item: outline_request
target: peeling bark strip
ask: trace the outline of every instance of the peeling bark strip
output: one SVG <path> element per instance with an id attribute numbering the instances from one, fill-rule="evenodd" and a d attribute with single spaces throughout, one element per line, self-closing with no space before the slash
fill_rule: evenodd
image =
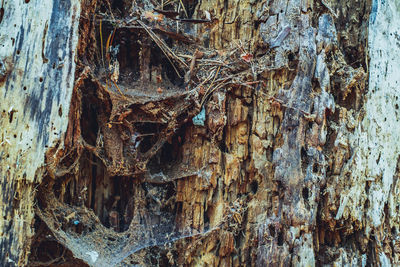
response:
<path id="1" fill-rule="evenodd" d="M 320 17 L 319 32 L 310 25 L 310 14 L 301 14 L 301 7 L 291 9 L 292 13 L 286 14 L 291 26 L 300 22 L 299 31 L 290 33 L 297 36 L 298 43 L 294 42 L 290 43 L 289 52 L 295 53 L 298 48 L 299 60 L 294 80 L 288 90 L 281 90 L 279 99 L 284 99 L 286 109 L 283 119 L 281 129 L 283 145 L 275 150 L 273 156 L 273 161 L 276 166 L 274 178 L 279 183 L 279 213 L 269 217 L 265 226 L 261 226 L 260 236 L 262 236 L 257 259 L 257 264 L 262 265 L 277 264 L 282 261 L 284 265 L 305 266 L 312 266 L 316 264 L 314 251 L 312 230 L 315 226 L 319 196 L 321 187 L 325 185 L 326 175 L 326 160 L 320 149 L 326 143 L 326 111 L 334 112 L 333 96 L 328 93 L 323 86 L 321 93 L 313 92 L 314 88 L 312 82 L 315 72 L 320 73 L 321 69 L 316 69 L 317 55 L 317 46 L 327 47 L 331 40 L 324 38 L 324 29 L 331 27 L 329 30 L 335 31 L 332 25 L 332 18 L 325 14 Z M 270 248 L 268 236 L 274 235 L 271 231 L 271 224 L 275 230 L 284 232 L 283 244 L 276 244 Z M 324 54 L 330 51 L 326 49 L 320 49 L 320 53 Z M 311 122 L 313 125 L 312 129 L 308 126 Z M 316 95 L 313 100 L 312 92 Z M 326 44 L 319 44 L 325 40 Z M 309 122 L 310 117 L 314 119 Z M 316 35 L 321 38 L 316 39 Z M 285 17 L 281 20 L 285 21 Z"/>
<path id="2" fill-rule="evenodd" d="M 40 169 L 43 165 L 47 148 L 53 146 L 63 147 L 63 138 L 67 125 L 67 118 L 74 79 L 75 65 L 74 60 L 76 52 L 78 23 L 80 11 L 80 1 L 74 0 L 49 0 L 45 1 L 2 1 L 2 20 L 0 24 L 1 39 L 0 54 L 3 69 L 0 87 L 1 136 L 0 161 L 0 201 L 2 208 L 0 223 L 0 266 L 20 266 L 26 264 L 32 235 L 33 206 L 35 195 L 34 183 L 41 183 L 42 173 Z"/>
<path id="3" fill-rule="evenodd" d="M 362 224 L 366 239 L 373 238 L 376 251 L 376 260 L 381 266 L 398 265 L 400 261 L 400 256 L 398 252 L 398 241 L 400 216 L 399 211 L 399 180 L 400 134 L 399 127 L 400 115 L 399 111 L 400 101 L 400 59 L 399 55 L 400 47 L 400 1 L 383 1 L 373 0 L 368 34 L 368 44 L 370 60 L 369 69 L 369 86 L 364 105 L 365 114 L 362 120 L 356 128 L 354 134 L 349 137 L 349 142 L 354 149 L 354 153 L 348 163 L 344 166 L 349 174 L 340 199 L 340 207 L 337 215 L 337 219 L 354 221 Z M 359 207 L 367 207 L 361 212 Z M 396 253 L 388 253 L 392 250 Z"/>

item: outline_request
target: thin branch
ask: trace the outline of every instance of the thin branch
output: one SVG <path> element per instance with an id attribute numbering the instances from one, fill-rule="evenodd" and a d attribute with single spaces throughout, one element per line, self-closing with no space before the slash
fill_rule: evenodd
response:
<path id="1" fill-rule="evenodd" d="M 103 44 L 102 29 L 102 19 L 100 19 L 100 27 L 99 25 L 100 30 L 100 34 L 101 48 L 101 55 L 103 66 L 104 69 L 105 67 L 103 52 Z"/>
<path id="2" fill-rule="evenodd" d="M 213 79 L 206 92 L 206 93 L 201 102 L 201 106 L 200 104 L 201 107 L 204 103 L 206 99 L 209 95 L 211 92 L 210 93 L 210 88 L 211 88 L 215 80 L 218 75 L 221 68 L 221 66 L 219 66 Z M 211 91 L 213 91 L 212 89 Z"/>
<path id="3" fill-rule="evenodd" d="M 181 74 L 180 74 L 175 65 L 172 61 L 171 58 L 175 58 L 176 60 L 187 68 L 188 67 L 186 63 L 184 62 L 172 52 L 172 50 L 165 44 L 163 40 L 162 40 L 146 25 L 142 22 L 142 21 L 138 20 L 137 21 L 145 30 L 153 40 L 159 47 L 166 56 L 170 62 L 176 72 L 180 78 L 182 78 Z"/>

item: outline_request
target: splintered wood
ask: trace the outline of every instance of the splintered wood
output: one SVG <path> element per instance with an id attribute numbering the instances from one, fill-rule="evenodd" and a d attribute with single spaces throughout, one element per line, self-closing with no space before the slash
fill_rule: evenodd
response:
<path id="1" fill-rule="evenodd" d="M 384 110 L 382 103 L 365 102 L 382 95 L 368 88 L 367 23 L 371 6 L 368 1 L 238 1 L 123 1 L 99 0 L 81 4 L 83 12 L 80 21 L 76 77 L 69 109 L 63 103 L 61 113 L 69 118 L 63 145 L 49 145 L 46 155 L 46 170 L 42 183 L 38 185 L 35 231 L 36 249 L 32 249 L 31 262 L 68 264 L 79 258 L 82 266 L 123 265 L 195 266 L 201 263 L 208 266 L 302 266 L 382 264 L 385 260 L 398 264 L 398 244 L 389 242 L 397 235 L 397 220 L 379 216 L 397 210 L 394 205 L 373 197 L 394 194 L 398 186 L 397 179 L 388 178 L 388 172 L 369 170 L 367 179 L 362 178 L 363 169 L 355 162 L 388 162 L 398 147 L 380 152 L 370 152 L 374 160 L 367 160 L 370 147 L 356 148 L 366 140 L 362 128 L 379 131 L 363 117 L 367 115 L 383 125 L 388 125 L 374 105 Z M 61 249 L 49 257 L 41 251 L 48 251 L 49 240 L 57 242 Z M 395 163 L 386 165 L 392 174 L 398 177 L 398 168 Z M 7 109 L 9 116 L 19 116 L 19 110 Z M 371 134 L 377 144 L 387 140 Z M 382 3 L 372 9 L 377 12 L 387 4 Z M 2 144 L 7 145 L 11 137 L 3 136 Z M 397 136 L 394 130 L 384 130 L 389 135 Z M 381 73 L 373 68 L 376 80 Z"/>

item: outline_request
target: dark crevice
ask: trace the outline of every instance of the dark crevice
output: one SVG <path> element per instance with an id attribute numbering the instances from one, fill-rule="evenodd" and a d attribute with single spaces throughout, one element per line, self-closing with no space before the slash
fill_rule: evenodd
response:
<path id="1" fill-rule="evenodd" d="M 250 183 L 251 192 L 254 194 L 257 193 L 258 189 L 258 182 L 256 181 L 254 181 Z"/>
<path id="2" fill-rule="evenodd" d="M 309 164 L 309 158 L 307 154 L 306 148 L 304 146 L 302 147 L 301 148 L 300 154 L 301 156 L 301 166 L 304 171 L 306 170 Z"/>

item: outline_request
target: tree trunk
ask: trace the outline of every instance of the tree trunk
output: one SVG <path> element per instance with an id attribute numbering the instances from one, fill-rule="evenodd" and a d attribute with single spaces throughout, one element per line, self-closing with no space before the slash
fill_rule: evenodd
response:
<path id="1" fill-rule="evenodd" d="M 67 128 L 71 97 L 74 82 L 76 47 L 78 40 L 79 13 L 80 7 L 79 1 L 50 0 L 30 2 L 26 1 L 2 1 L 0 12 L 0 109 L 1 114 L 0 127 L 1 131 L 0 148 L 0 199 L 2 214 L 0 221 L 0 266 L 26 265 L 34 232 L 34 206 L 37 196 L 37 188 L 42 183 L 45 172 L 45 155 L 50 147 L 64 147 L 63 137 Z"/>
<path id="2" fill-rule="evenodd" d="M 2 266 L 266 266 L 399 265 L 399 176 L 400 134 L 398 122 L 400 68 L 399 49 L 400 4 L 395 1 L 334 0 L 296 1 L 267 0 L 263 1 L 174 1 L 82 0 L 6 1 L 0 9 L 0 55 L 1 119 L 0 160 L 2 217 L 0 221 L 0 260 Z"/>

